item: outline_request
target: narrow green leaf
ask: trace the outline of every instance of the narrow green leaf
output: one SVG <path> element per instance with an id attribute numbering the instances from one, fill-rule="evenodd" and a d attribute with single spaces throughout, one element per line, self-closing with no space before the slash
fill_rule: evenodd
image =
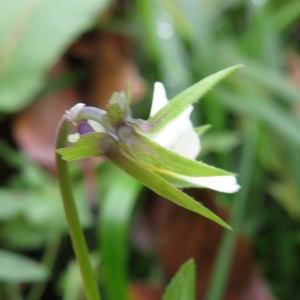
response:
<path id="1" fill-rule="evenodd" d="M 26 257 L 9 252 L 8 251 L 0 250 L 0 281 L 15 283 L 20 282 L 29 282 L 42 281 L 47 279 L 48 275 L 48 271 L 40 264 Z"/>
<path id="2" fill-rule="evenodd" d="M 271 102 L 269 98 L 264 95 L 260 99 L 255 99 L 251 96 L 245 95 L 242 96 L 243 101 L 241 101 L 241 97 L 233 93 L 223 90 L 222 93 L 219 93 L 220 104 L 228 107 L 233 111 L 246 114 L 255 118 L 261 119 L 264 122 L 273 130 L 278 132 L 283 138 L 288 138 L 292 142 L 300 146 L 300 137 L 299 132 L 300 124 L 299 120 L 295 117 L 288 111 L 281 108 L 276 102 Z"/>
<path id="3" fill-rule="evenodd" d="M 223 176 L 232 175 L 233 174 L 223 170 L 210 166 L 198 161 L 187 158 L 165 148 L 146 137 L 139 134 L 133 134 L 128 141 L 131 147 L 132 152 L 144 163 L 159 168 L 183 175 L 195 177 Z"/>
<path id="4" fill-rule="evenodd" d="M 251 60 L 247 60 L 244 58 L 240 58 L 248 65 L 244 72 L 250 79 L 254 81 L 259 85 L 264 85 L 272 91 L 275 92 L 282 97 L 282 101 L 292 104 L 299 105 L 300 103 L 300 93 L 298 88 L 289 81 L 285 74 L 281 74 L 276 70 L 266 67 L 255 62 Z"/>
<path id="5" fill-rule="evenodd" d="M 82 135 L 78 141 L 71 147 L 59 149 L 57 151 L 62 157 L 63 159 L 68 161 L 81 159 L 89 157 L 102 156 L 106 141 L 112 138 L 108 134 L 104 133 L 97 132 L 93 132 L 88 134 Z"/>
<path id="6" fill-rule="evenodd" d="M 142 124 L 141 127 L 146 126 L 144 127 L 149 133 L 153 133 L 158 131 L 172 120 L 176 118 L 181 113 L 190 105 L 196 102 L 208 92 L 212 88 L 223 79 L 225 78 L 233 72 L 242 67 L 242 65 L 237 65 L 225 69 L 207 77 L 175 96 L 168 104 Z"/>
<path id="7" fill-rule="evenodd" d="M 101 248 L 101 254 L 104 258 L 103 267 L 103 274 L 105 291 L 108 299 L 113 300 L 124 300 L 129 299 L 129 282 L 127 266 L 128 264 L 128 234 L 134 208 L 137 201 L 141 186 L 136 180 L 122 172 L 112 164 L 106 164 L 104 169 L 105 179 L 100 173 L 100 184 L 105 185 L 101 200 L 99 229 L 100 227 L 99 237 Z"/>
<path id="8" fill-rule="evenodd" d="M 92 26 L 101 11 L 107 6 L 108 0 L 79 0 L 75 2 L 72 0 L 43 0 L 21 0 L 17 1 L 0 1 L 0 54 L 1 58 L 0 71 L 0 110 L 11 112 L 19 110 L 30 102 L 42 86 L 44 82 L 44 77 L 49 68 L 54 64 L 74 39 L 86 30 Z"/>
<path id="9" fill-rule="evenodd" d="M 286 30 L 287 30 L 289 26 L 293 26 L 291 25 L 298 20 L 300 12 L 300 3 L 297 1 L 288 1 L 278 10 L 274 10 L 272 15 L 269 16 L 273 19 L 273 23 L 278 29 L 281 33 Z"/>
<path id="10" fill-rule="evenodd" d="M 82 283 L 81 276 L 78 264 L 73 260 L 74 261 L 70 261 L 68 265 L 65 269 L 65 271 L 63 275 L 63 284 L 62 286 L 63 296 L 62 300 L 68 300 L 79 299 L 80 296 L 79 296 L 82 292 Z"/>
<path id="11" fill-rule="evenodd" d="M 136 7 L 138 15 L 139 20 L 139 24 L 141 24 L 141 28 L 143 31 L 144 42 L 146 45 L 145 50 L 146 52 L 154 63 L 159 63 L 161 58 L 159 41 L 158 41 L 156 28 L 154 22 L 155 18 L 153 6 L 156 4 L 151 1 L 144 0 L 136 1 Z"/>
<path id="12" fill-rule="evenodd" d="M 117 166 L 131 176 L 140 182 L 144 185 L 158 194 L 166 198 L 180 206 L 197 213 L 215 222 L 228 229 L 232 228 L 212 212 L 201 204 L 186 194 L 170 185 L 169 183 L 159 176 L 153 172 L 147 169 L 147 165 L 146 165 L 131 157 L 128 154 L 131 150 L 126 151 L 126 149 L 122 149 L 127 152 L 127 154 L 115 147 L 111 147 L 110 151 L 107 155 L 110 160 Z"/>
<path id="13" fill-rule="evenodd" d="M 260 127 L 258 122 L 250 119 L 247 124 L 243 139 L 243 146 L 240 163 L 240 169 L 239 171 L 242 188 L 240 193 L 235 194 L 232 208 L 230 218 L 235 227 L 242 230 L 246 219 L 249 212 L 249 208 L 248 204 L 249 198 L 253 197 L 253 190 L 252 188 L 257 172 L 256 152 L 258 148 L 259 134 Z M 218 251 L 212 272 L 208 288 L 205 297 L 202 299 L 209 300 L 220 300 L 224 299 L 224 295 L 228 281 L 234 255 L 236 248 L 237 232 L 224 232 Z"/>
<path id="14" fill-rule="evenodd" d="M 162 300 L 195 300 L 195 265 L 194 260 L 190 259 L 180 267 L 179 271 L 176 274 L 168 286 Z"/>

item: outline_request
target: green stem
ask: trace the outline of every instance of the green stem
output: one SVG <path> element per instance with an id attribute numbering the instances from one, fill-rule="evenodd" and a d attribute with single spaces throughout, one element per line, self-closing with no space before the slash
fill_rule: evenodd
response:
<path id="1" fill-rule="evenodd" d="M 71 182 L 69 174 L 67 162 L 62 159 L 60 155 L 56 153 L 56 160 L 59 184 L 64 206 L 65 212 L 73 247 L 79 266 L 87 299 L 90 300 L 100 300 L 101 298 L 98 289 L 96 280 L 89 257 L 89 254 L 84 235 L 80 224 L 72 190 Z M 71 120 L 67 113 L 62 119 L 58 127 L 56 142 L 56 149 L 67 147 L 67 139 L 73 122 L 83 118 L 83 116 L 79 117 L 76 116 Z"/>

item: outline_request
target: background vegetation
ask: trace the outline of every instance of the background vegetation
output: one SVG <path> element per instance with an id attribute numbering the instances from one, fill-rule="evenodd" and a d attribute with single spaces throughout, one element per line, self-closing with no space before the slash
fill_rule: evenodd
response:
<path id="1" fill-rule="evenodd" d="M 70 244 L 55 176 L 53 143 L 56 125 L 63 112 L 77 102 L 103 107 L 114 91 L 124 89 L 128 79 L 133 83 L 133 110 L 135 117 L 146 118 L 149 112 L 153 83 L 158 80 L 164 83 L 170 98 L 196 81 L 227 66 L 240 63 L 246 66 L 208 94 L 194 109 L 193 118 L 195 125 L 209 123 L 213 127 L 202 137 L 202 151 L 199 158 L 216 166 L 238 173 L 242 190 L 235 195 L 199 194 L 200 200 L 206 202 L 208 197 L 213 199 L 215 209 L 222 216 L 229 215 L 229 222 L 235 229 L 234 233 L 224 232 L 219 245 L 221 230 L 214 235 L 208 224 L 196 223 L 183 227 L 184 213 L 172 213 L 172 208 L 156 205 L 161 200 L 109 164 L 91 159 L 82 164 L 72 164 L 73 179 L 82 223 L 86 234 L 102 292 L 109 299 L 160 299 L 161 292 L 178 266 L 168 264 L 166 256 L 174 256 L 190 245 L 199 256 L 211 264 L 205 271 L 201 263 L 197 263 L 197 272 L 204 273 L 197 290 L 198 299 L 246 299 L 241 290 L 246 291 L 249 299 L 272 299 L 267 290 L 278 299 L 298 299 L 300 295 L 299 285 L 300 271 L 300 154 L 299 88 L 300 82 L 299 31 L 300 1 L 252 0 L 117 1 L 93 0 L 16 0 L 0 2 L 0 161 L 0 299 L 82 299 L 81 281 Z M 246 241 L 245 251 L 250 253 L 246 268 L 239 262 L 232 270 L 232 260 L 242 252 L 239 242 L 241 235 Z M 181 236 L 183 230 L 186 244 L 176 239 L 162 250 L 158 237 L 163 233 Z M 155 221 L 167 211 L 173 229 L 157 228 Z M 230 276 L 238 277 L 239 272 L 250 274 L 243 282 L 230 281 Z M 203 241 L 196 245 L 195 232 L 201 227 Z M 206 252 L 200 247 L 215 237 L 216 241 Z M 261 282 L 247 290 L 247 282 Z M 146 213 L 150 206 L 151 218 Z M 200 227 L 192 232 L 194 224 Z M 209 252 L 218 254 L 211 258 Z"/>

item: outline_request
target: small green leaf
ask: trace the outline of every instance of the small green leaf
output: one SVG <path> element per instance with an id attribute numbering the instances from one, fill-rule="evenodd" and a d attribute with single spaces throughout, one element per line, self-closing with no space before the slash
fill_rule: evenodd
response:
<path id="1" fill-rule="evenodd" d="M 209 130 L 212 126 L 210 124 L 206 124 L 208 125 L 205 125 L 194 128 L 194 130 L 198 135 L 200 137 Z"/>
<path id="2" fill-rule="evenodd" d="M 146 164 L 162 169 L 170 171 L 178 174 L 195 177 L 223 176 L 232 175 L 234 174 L 228 172 L 203 163 L 198 161 L 187 158 L 169 150 L 148 138 L 139 134 L 133 134 L 128 141 L 130 144 L 132 152 L 142 161 Z"/>
<path id="3" fill-rule="evenodd" d="M 82 135 L 78 141 L 71 147 L 59 149 L 57 151 L 58 154 L 62 155 L 62 159 L 70 161 L 73 160 L 83 159 L 83 158 L 99 156 L 103 155 L 103 151 L 105 147 L 105 144 L 107 140 L 111 139 L 110 135 L 103 133 L 98 132 L 94 132 L 88 134 Z"/>
<path id="4" fill-rule="evenodd" d="M 197 213 L 215 222 L 228 229 L 232 228 L 212 212 L 201 204 L 186 194 L 172 186 L 166 181 L 158 175 L 148 169 L 146 165 L 130 156 L 131 151 L 130 149 L 126 149 L 126 145 L 124 143 L 123 151 L 116 147 L 110 147 L 109 153 L 107 153 L 107 157 L 117 166 L 131 176 L 140 182 L 144 185 L 158 194 L 166 198 L 180 206 Z"/>
<path id="5" fill-rule="evenodd" d="M 48 275 L 48 271 L 40 264 L 26 257 L 9 252 L 8 251 L 0 250 L 0 281 L 16 283 L 17 282 L 28 282 L 43 281 L 47 279 Z"/>
<path id="6" fill-rule="evenodd" d="M 225 69 L 218 72 L 205 78 L 199 82 L 188 88 L 174 97 L 170 102 L 159 111 L 142 124 L 140 126 L 150 133 L 153 133 L 158 131 L 166 125 L 172 120 L 176 118 L 181 113 L 188 108 L 188 106 L 196 102 L 208 92 L 212 88 L 223 79 L 225 78 L 233 72 L 242 67 L 242 65 L 237 65 Z"/>
<path id="7" fill-rule="evenodd" d="M 162 300 L 195 300 L 195 265 L 194 260 L 190 259 L 180 267 L 179 271 L 176 274 L 168 286 Z"/>

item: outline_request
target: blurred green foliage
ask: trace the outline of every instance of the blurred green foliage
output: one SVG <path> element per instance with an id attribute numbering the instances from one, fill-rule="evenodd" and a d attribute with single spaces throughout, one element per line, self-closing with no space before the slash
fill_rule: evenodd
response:
<path id="1" fill-rule="evenodd" d="M 203 151 L 200 158 L 216 166 L 239 173 L 242 190 L 234 196 L 219 195 L 220 201 L 232 210 L 230 223 L 235 229 L 235 233 L 227 233 L 222 243 L 211 283 L 211 289 L 207 293 L 207 299 L 222 299 L 237 233 L 242 232 L 250 239 L 254 249 L 257 263 L 277 299 L 298 299 L 300 295 L 299 281 L 300 247 L 300 155 L 299 113 L 300 95 L 299 88 L 291 83 L 286 61 L 289 50 L 299 54 L 300 1 L 201 0 L 155 1 L 116 2 L 122 9 L 123 14 L 115 14 L 105 23 L 103 16 L 96 20 L 106 1 L 0 1 L 0 117 L 1 127 L 16 112 L 34 101 L 38 92 L 50 85 L 44 78 L 46 72 L 76 38 L 88 29 L 99 28 L 104 31 L 116 31 L 129 36 L 134 48 L 134 57 L 144 78 L 150 83 L 160 80 L 166 85 L 169 98 L 206 76 L 233 64 L 242 63 L 245 68 L 206 96 L 193 112 L 194 125 L 211 124 L 212 128 L 202 138 Z M 24 158 L 22 154 L 9 146 L 8 135 L 1 130 L 1 161 L 2 165 L 1 178 L 5 177 L 7 167 L 13 170 L 12 175 L 1 182 L 0 195 L 0 242 L 2 248 L 0 258 L 7 264 L 0 264 L 0 299 L 13 299 L 79 299 L 82 292 L 76 265 L 70 256 L 70 246 L 66 240 L 66 227 L 59 195 L 55 180 L 43 172 L 38 166 Z M 128 298 L 127 291 L 130 273 L 126 270 L 128 229 L 132 221 L 133 209 L 139 198 L 140 186 L 105 165 L 99 169 L 100 194 L 104 198 L 101 214 L 106 213 L 104 218 L 96 219 L 88 208 L 81 176 L 75 166 L 73 172 L 82 224 L 86 230 L 99 280 L 105 283 L 110 300 Z M 141 103 L 132 107 L 136 116 L 147 116 L 146 104 Z M 115 207 L 119 191 L 126 202 L 120 211 Z M 14 271 L 13 263 L 27 270 L 26 274 Z M 113 283 L 115 290 L 124 291 L 123 296 L 113 295 Z M 102 270 L 102 262 L 108 271 Z M 112 265 L 112 256 L 117 258 Z"/>
<path id="2" fill-rule="evenodd" d="M 38 1 L 40 0 L 18 0 L 16 1 L 1 1 L 0 6 L 1 15 L 0 28 L 0 52 L 1 56 L 0 75 L 0 110 L 6 112 L 14 112 L 19 110 L 28 104 L 34 97 L 45 81 L 45 73 L 57 60 L 63 53 L 74 39 L 92 26 L 99 12 L 105 5 L 107 1 L 87 0 L 77 1 L 76 5 L 70 0 Z"/>

